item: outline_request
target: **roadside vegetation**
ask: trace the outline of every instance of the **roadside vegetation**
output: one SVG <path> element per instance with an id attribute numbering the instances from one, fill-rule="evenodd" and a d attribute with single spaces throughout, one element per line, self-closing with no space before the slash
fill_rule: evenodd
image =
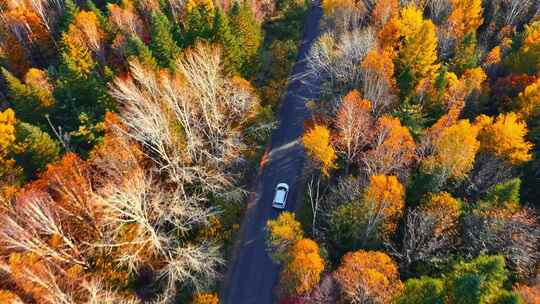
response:
<path id="1" fill-rule="evenodd" d="M 0 4 L 0 303 L 72 304 L 77 303 L 218 303 L 217 293 L 241 219 L 251 179 L 270 132 L 275 127 L 274 116 L 296 55 L 307 4 L 294 1 L 226 1 L 216 2 L 201 0 L 7 0 Z"/>
<path id="2" fill-rule="evenodd" d="M 534 304 L 540 301 L 540 275 L 539 172 L 540 54 L 540 5 L 537 1 L 425 0 L 402 1 L 392 0 L 367 1 L 323 0 L 322 34 L 311 50 L 307 60 L 313 71 L 322 77 L 321 97 L 311 104 L 314 110 L 302 140 L 310 161 L 304 172 L 307 183 L 302 209 L 296 216 L 286 212 L 268 223 L 268 247 L 274 261 L 282 266 L 278 295 L 282 304 L 333 303 L 443 303 L 447 304 L 470 303 L 486 304 L 519 303 Z"/>

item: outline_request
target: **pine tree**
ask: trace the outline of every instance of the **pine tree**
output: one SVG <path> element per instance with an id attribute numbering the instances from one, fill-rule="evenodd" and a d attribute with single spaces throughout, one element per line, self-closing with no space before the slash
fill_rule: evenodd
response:
<path id="1" fill-rule="evenodd" d="M 215 21 L 214 11 L 212 7 L 202 4 L 198 5 L 194 4 L 194 7 L 187 12 L 186 16 L 185 29 L 183 35 L 183 41 L 184 47 L 188 47 L 193 46 L 196 42 L 201 40 L 206 41 L 213 39 L 214 28 L 216 28 L 212 26 L 214 19 Z"/>
<path id="2" fill-rule="evenodd" d="M 86 3 L 86 8 L 92 12 L 96 15 L 101 27 L 105 32 L 109 32 L 110 30 L 110 26 L 107 18 L 103 13 L 95 4 L 92 0 L 87 0 Z"/>
<path id="3" fill-rule="evenodd" d="M 81 42 L 79 38 L 69 31 L 63 35 L 63 49 L 61 63 L 57 76 L 54 94 L 57 104 L 51 117 L 55 125 L 61 125 L 67 131 L 74 131 L 79 129 L 81 115 L 85 115 L 93 122 L 98 122 L 102 120 L 106 111 L 114 111 L 115 107 L 115 103 L 108 93 L 104 77 L 100 75 L 97 64 L 92 57 L 91 51 Z"/>
<path id="4" fill-rule="evenodd" d="M 151 15 L 150 35 L 151 39 L 150 44 L 150 48 L 160 66 L 172 68 L 173 67 L 175 58 L 180 54 L 180 50 L 173 38 L 172 33 L 172 26 L 166 16 L 162 13 L 158 11 L 153 11 Z"/>
<path id="5" fill-rule="evenodd" d="M 134 57 L 138 59 L 140 63 L 149 68 L 157 71 L 158 65 L 150 49 L 139 37 L 134 35 L 128 38 L 128 57 Z"/>
<path id="6" fill-rule="evenodd" d="M 466 35 L 456 49 L 455 54 L 453 60 L 453 65 L 455 68 L 457 73 L 460 74 L 469 69 L 476 67 L 478 63 L 478 57 L 476 51 L 477 42 L 476 35 L 473 31 L 472 33 Z"/>
<path id="7" fill-rule="evenodd" d="M 416 86 L 420 80 L 431 77 L 437 72 L 439 65 L 435 63 L 437 60 L 437 38 L 434 24 L 429 20 L 424 20 L 422 16 L 422 12 L 414 6 L 410 5 L 401 10 L 401 30 L 403 37 L 403 43 L 400 48 L 398 56 L 396 73 L 401 95 L 407 97 Z"/>
<path id="8" fill-rule="evenodd" d="M 16 146 L 14 158 L 19 165 L 23 167 L 26 178 L 34 178 L 37 172 L 45 168 L 46 165 L 56 160 L 59 154 L 59 146 L 48 134 L 44 132 L 38 127 L 28 123 L 22 122 L 18 122 L 16 125 Z"/>
<path id="9" fill-rule="evenodd" d="M 237 3 L 231 12 L 231 16 L 233 31 L 237 36 L 242 52 L 242 65 L 240 70 L 241 74 L 244 78 L 249 79 L 257 72 L 260 66 L 260 61 L 259 54 L 262 43 L 261 25 L 255 18 L 249 6 L 239 6 Z"/>
<path id="10" fill-rule="evenodd" d="M 423 277 L 410 279 L 406 281 L 405 286 L 403 293 L 399 298 L 397 302 L 399 304 L 416 304 L 420 303 L 427 304 L 444 304 L 444 282 L 440 279 L 433 278 L 422 276 Z"/>
<path id="11" fill-rule="evenodd" d="M 61 32 L 66 32 L 69 26 L 72 22 L 79 11 L 80 10 L 77 4 L 72 0 L 65 0 L 64 3 L 65 10 L 60 22 L 60 28 Z"/>
<path id="12" fill-rule="evenodd" d="M 238 39 L 232 32 L 229 22 L 229 17 L 221 11 L 219 9 L 215 14 L 213 24 L 212 34 L 214 41 L 220 43 L 222 46 L 222 53 L 224 69 L 227 73 L 236 74 L 239 72 L 242 62 L 242 53 Z"/>
<path id="13" fill-rule="evenodd" d="M 45 88 L 22 83 L 20 80 L 5 69 L 2 69 L 2 73 L 7 85 L 9 100 L 19 119 L 39 124 L 45 124 L 46 120 L 45 115 L 49 113 L 55 102 L 50 92 Z"/>

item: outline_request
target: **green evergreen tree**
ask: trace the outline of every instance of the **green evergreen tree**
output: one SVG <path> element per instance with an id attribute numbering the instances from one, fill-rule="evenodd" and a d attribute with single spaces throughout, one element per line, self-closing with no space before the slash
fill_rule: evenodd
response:
<path id="1" fill-rule="evenodd" d="M 427 124 L 427 119 L 425 114 L 421 105 L 413 104 L 410 103 L 409 99 L 405 99 L 394 112 L 394 116 L 400 119 L 400 121 L 404 126 L 408 127 L 410 131 L 414 138 L 420 138 L 424 134 L 425 128 Z"/>
<path id="2" fill-rule="evenodd" d="M 157 71 L 158 65 L 149 47 L 137 36 L 130 36 L 127 41 L 128 45 L 128 57 L 134 57 L 138 59 L 140 63 L 147 67 Z"/>
<path id="3" fill-rule="evenodd" d="M 80 10 L 77 4 L 72 0 L 64 0 L 64 13 L 60 19 L 60 31 L 63 32 L 67 31 L 67 30 L 69 26 L 72 22 L 79 11 Z"/>
<path id="4" fill-rule="evenodd" d="M 446 287 L 448 295 L 448 299 L 453 303 L 472 304 L 487 303 L 491 303 L 498 298 L 504 290 L 503 285 L 507 278 L 507 273 L 505 269 L 505 261 L 503 256 L 481 256 L 469 262 L 461 262 L 455 266 L 454 271 L 448 276 Z"/>
<path id="5" fill-rule="evenodd" d="M 45 115 L 49 113 L 54 104 L 54 100 L 50 92 L 43 88 L 28 85 L 23 83 L 16 77 L 4 68 L 2 68 L 2 74 L 6 82 L 9 101 L 16 113 L 18 118 L 28 122 L 32 122 L 36 124 L 43 125 L 47 124 Z"/>
<path id="6" fill-rule="evenodd" d="M 239 72 L 241 66 L 242 52 L 237 37 L 233 34 L 229 22 L 229 18 L 219 10 L 215 13 L 212 33 L 214 41 L 220 43 L 222 46 L 222 54 L 224 69 L 227 73 L 236 74 Z"/>
<path id="7" fill-rule="evenodd" d="M 242 51 L 242 65 L 240 70 L 241 74 L 244 78 L 249 79 L 257 73 L 260 67 L 260 49 L 262 45 L 262 37 L 261 24 L 256 20 L 250 7 L 245 5 L 241 6 L 236 3 L 231 12 L 232 27 L 233 31 L 237 37 Z"/>
<path id="8" fill-rule="evenodd" d="M 151 39 L 150 44 L 150 48 L 158 63 L 162 67 L 174 68 L 174 61 L 181 52 L 172 35 L 173 30 L 172 26 L 166 16 L 162 13 L 158 11 L 153 11 L 150 20 L 150 35 Z"/>
<path id="9" fill-rule="evenodd" d="M 503 207 L 518 208 L 520 204 L 520 193 L 521 181 L 518 177 L 507 181 L 503 183 L 495 185 L 487 194 L 485 200 L 487 202 L 492 206 L 497 207 Z"/>
<path id="10" fill-rule="evenodd" d="M 58 143 L 52 139 L 49 135 L 36 126 L 31 124 L 19 121 L 16 125 L 16 146 L 14 158 L 18 164 L 23 168 L 25 176 L 28 178 L 34 178 L 37 172 L 45 168 L 48 163 L 55 161 L 58 157 L 60 150 Z"/>
<path id="11" fill-rule="evenodd" d="M 201 5 L 194 8 L 186 14 L 185 30 L 183 34 L 183 46 L 188 47 L 192 46 L 198 41 L 209 41 L 213 39 L 214 28 L 212 24 L 214 20 L 214 10 L 210 10 L 206 7 Z"/>
<path id="12" fill-rule="evenodd" d="M 516 292 L 502 291 L 498 296 L 494 302 L 494 304 L 523 304 L 524 302 L 521 296 L 517 293 Z"/>
<path id="13" fill-rule="evenodd" d="M 87 9 L 91 11 L 96 15 L 102 29 L 107 33 L 111 32 L 111 28 L 108 19 L 104 14 L 103 11 L 98 8 L 92 0 L 86 0 L 86 5 Z"/>
<path id="14" fill-rule="evenodd" d="M 444 304 L 444 283 L 441 279 L 437 279 L 423 276 L 419 278 L 410 279 L 405 282 L 405 289 L 403 293 L 399 299 L 398 298 L 397 304 Z"/>
<path id="15" fill-rule="evenodd" d="M 478 56 L 476 51 L 477 45 L 477 41 L 475 32 L 470 34 L 466 35 L 456 49 L 454 57 L 452 61 L 452 65 L 458 74 L 462 73 L 466 70 L 476 67 L 478 64 Z"/>
<path id="16" fill-rule="evenodd" d="M 93 59 L 90 51 L 83 45 L 65 35 L 63 40 L 64 46 L 61 59 L 61 63 L 56 76 L 56 86 L 53 94 L 57 102 L 51 117 L 55 126 L 61 126 L 64 131 L 72 132 L 78 130 L 80 126 L 80 122 L 79 117 L 83 114 L 87 115 L 89 121 L 97 123 L 103 120 L 105 112 L 115 110 L 115 103 L 111 96 L 108 94 L 107 83 L 108 78 L 99 73 L 97 64 Z M 107 70 L 106 66 L 103 70 Z"/>

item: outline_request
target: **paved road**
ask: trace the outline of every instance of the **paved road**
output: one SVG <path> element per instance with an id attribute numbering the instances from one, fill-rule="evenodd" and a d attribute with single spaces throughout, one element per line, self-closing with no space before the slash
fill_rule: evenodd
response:
<path id="1" fill-rule="evenodd" d="M 308 71 L 304 60 L 311 46 L 319 35 L 319 24 L 322 14 L 322 10 L 319 4 L 314 4 L 311 9 L 307 18 L 297 61 L 293 69 L 293 75 L 311 75 L 300 80 L 296 77 L 289 83 L 286 96 L 278 113 L 279 127 L 272 133 L 269 156 L 257 178 L 255 193 L 250 200 L 242 227 L 240 239 L 235 257 L 223 288 L 221 303 L 226 304 L 268 304 L 275 303 L 273 291 L 278 279 L 279 267 L 271 262 L 265 248 L 265 225 L 268 220 L 276 217 L 279 213 L 271 207 L 275 185 L 281 182 L 289 183 L 291 189 L 288 197 L 287 210 L 292 211 L 296 210 L 296 202 L 299 194 L 298 189 L 302 188 L 301 175 L 306 154 L 298 141 L 302 134 L 304 121 L 309 117 L 310 113 L 305 102 L 318 97 L 320 79 Z"/>

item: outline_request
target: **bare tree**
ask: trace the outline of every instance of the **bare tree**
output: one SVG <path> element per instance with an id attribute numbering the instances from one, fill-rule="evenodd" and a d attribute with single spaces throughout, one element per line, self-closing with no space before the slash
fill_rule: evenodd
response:
<path id="1" fill-rule="evenodd" d="M 524 18 L 535 10 L 539 8 L 538 2 L 533 0 L 503 0 L 502 4 L 504 8 L 504 25 L 511 25 L 516 26 L 525 21 Z"/>
<path id="2" fill-rule="evenodd" d="M 323 81 L 321 91 L 326 96 L 332 96 L 337 93 L 341 95 L 357 87 L 361 84 L 361 71 L 358 67 L 375 42 L 375 38 L 373 30 L 369 28 L 357 29 L 341 34 L 333 32 L 322 35 L 312 48 L 309 53 L 306 59 L 312 73 L 316 73 L 322 77 Z M 339 100 L 333 104 L 334 112 L 339 106 Z"/>
<path id="3" fill-rule="evenodd" d="M 464 218 L 462 226 L 462 237 L 464 241 L 463 247 L 469 255 L 474 256 L 481 254 L 501 254 L 505 256 L 510 267 L 522 278 L 529 278 L 534 274 L 535 266 L 540 260 L 539 247 L 540 249 L 540 227 L 538 224 L 538 218 L 532 210 L 526 208 L 508 216 L 495 215 L 491 216 L 486 214 L 476 213 L 471 214 Z"/>
<path id="4" fill-rule="evenodd" d="M 117 79 L 110 93 L 124 106 L 121 116 L 129 130 L 126 134 L 142 144 L 149 151 L 148 156 L 154 160 L 161 172 L 165 171 L 173 181 L 180 183 L 195 183 L 200 185 L 203 189 L 218 192 L 231 185 L 231 176 L 224 174 L 226 169 L 241 160 L 240 153 L 243 147 L 241 134 L 238 129 L 254 110 L 257 100 L 250 87 L 222 76 L 220 64 L 220 53 L 218 49 L 200 45 L 196 48 L 185 52 L 183 58 L 177 62 L 178 76 L 163 73 L 159 76 L 152 71 L 147 70 L 136 62 L 132 63 L 131 71 L 132 79 Z"/>
<path id="5" fill-rule="evenodd" d="M 67 234 L 62 224 L 58 209 L 53 209 L 56 205 L 49 196 L 41 197 L 36 194 L 32 196 L 24 202 L 2 214 L 1 218 L 3 225 L 0 226 L 0 242 L 2 243 L 3 249 L 7 251 L 30 252 L 37 256 L 42 257 L 52 263 L 59 264 L 80 265 L 84 267 L 88 267 L 88 262 L 85 257 L 89 247 L 82 244 Z M 61 240 L 61 248 L 52 247 L 47 240 L 39 237 L 44 235 L 49 236 L 55 236 Z"/>
<path id="6" fill-rule="evenodd" d="M 430 12 L 431 18 L 435 23 L 439 24 L 448 17 L 451 12 L 452 8 L 451 2 L 448 0 L 427 0 L 426 2 L 426 6 L 428 7 Z"/>
<path id="7" fill-rule="evenodd" d="M 371 115 L 371 107 L 369 102 L 361 100 L 358 92 L 354 91 L 344 97 L 335 119 L 335 124 L 338 135 L 334 141 L 339 152 L 343 153 L 349 165 L 355 162 L 364 148 L 368 145 L 372 136 L 373 117 Z"/>
<path id="8" fill-rule="evenodd" d="M 405 221 L 404 233 L 401 244 L 396 248 L 393 244 L 385 243 L 391 250 L 392 254 L 398 259 L 403 270 L 407 271 L 413 263 L 421 261 L 428 261 L 435 258 L 444 256 L 449 250 L 453 248 L 453 241 L 456 235 L 448 230 L 441 233 L 436 233 L 437 219 L 419 208 L 415 208 L 407 213 Z"/>

